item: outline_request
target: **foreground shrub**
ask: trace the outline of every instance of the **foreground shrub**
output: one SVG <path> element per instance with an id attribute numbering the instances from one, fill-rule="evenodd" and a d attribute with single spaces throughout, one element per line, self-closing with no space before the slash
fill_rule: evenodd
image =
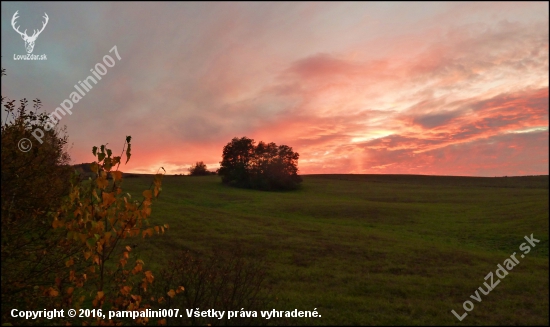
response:
<path id="1" fill-rule="evenodd" d="M 279 324 L 289 324 L 288 319 L 280 318 L 265 319 L 261 317 L 260 311 L 271 310 L 282 305 L 274 295 L 268 282 L 266 273 L 270 265 L 263 259 L 245 258 L 238 248 L 233 251 L 216 251 L 215 255 L 206 255 L 184 251 L 176 254 L 161 272 L 161 279 L 155 286 L 155 291 L 160 294 L 164 294 L 171 289 L 177 289 L 179 285 L 184 285 L 185 289 L 178 297 L 171 299 L 166 303 L 165 308 L 179 309 L 183 317 L 171 318 L 166 319 L 169 325 L 185 325 L 238 326 Z M 188 317 L 186 310 L 205 310 L 212 309 L 225 312 L 222 320 L 217 317 Z M 243 317 L 239 316 L 229 319 L 228 314 L 229 310 L 236 311 L 256 311 L 258 317 Z"/>
<path id="2" fill-rule="evenodd" d="M 131 136 L 126 137 L 121 155 L 113 156 L 111 150 L 104 145 L 91 149 L 96 161 L 89 165 L 90 178 L 83 181 L 77 170 L 71 177 L 68 171 L 69 156 L 65 150 L 67 139 L 48 115 L 37 112 L 41 101 L 35 100 L 34 111 L 26 112 L 27 101 L 23 99 L 19 108 L 15 108 L 14 101 L 6 101 L 7 119 L 2 125 L 2 198 L 1 263 L 2 325 L 36 324 L 120 325 L 124 323 L 148 324 L 149 318 L 130 319 L 126 318 L 109 319 L 98 312 L 111 310 L 140 312 L 158 305 L 158 301 L 150 298 L 150 286 L 156 278 L 151 271 L 144 269 L 144 262 L 135 256 L 126 239 L 134 237 L 151 237 L 156 234 L 163 234 L 168 225 L 149 226 L 152 201 L 160 195 L 163 174 L 156 174 L 149 188 L 143 191 L 140 201 L 122 191 L 123 174 L 118 169 L 124 153 L 128 162 L 131 155 Z M 93 310 L 94 314 L 85 318 L 58 318 L 51 320 L 44 317 L 33 320 L 11 317 L 11 309 L 26 311 L 81 308 Z M 43 130 L 42 143 L 36 142 L 29 150 L 27 141 L 21 148 L 20 139 L 34 140 L 32 133 L 37 129 Z M 175 297 L 176 291 L 170 289 L 163 297 L 170 298 Z M 164 324 L 164 320 L 160 319 L 153 323 Z M 2 96 L 2 104 L 7 100 Z"/>
<path id="3" fill-rule="evenodd" d="M 25 308 L 30 309 L 43 308 L 43 294 L 37 291 L 43 286 L 52 284 L 58 274 L 66 269 L 65 262 L 68 257 L 83 247 L 76 245 L 61 247 L 55 246 L 66 237 L 63 233 L 53 231 L 49 215 L 61 206 L 62 197 L 67 195 L 69 191 L 70 168 L 69 164 L 70 160 L 66 147 L 68 139 L 64 129 L 46 127 L 50 118 L 44 113 L 40 113 L 41 105 L 40 99 L 34 100 L 33 109 L 29 111 L 27 99 L 23 99 L 17 108 L 14 100 L 10 100 L 2 96 L 2 103 L 6 114 L 1 129 L 1 276 L 1 311 L 2 323 L 9 317 L 11 308 Z M 37 142 L 32 134 L 37 128 L 43 132 L 42 143 Z"/>

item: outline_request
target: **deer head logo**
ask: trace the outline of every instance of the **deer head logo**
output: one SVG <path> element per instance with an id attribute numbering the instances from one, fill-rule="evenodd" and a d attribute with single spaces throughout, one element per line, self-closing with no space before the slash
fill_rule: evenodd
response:
<path id="1" fill-rule="evenodd" d="M 17 10 L 13 17 L 11 22 L 12 26 L 16 32 L 20 34 L 25 43 L 25 47 L 28 54 L 32 53 L 34 48 L 35 42 L 37 38 L 41 33 L 44 29 L 48 22 L 49 18 L 47 14 L 45 12 L 45 17 L 44 15 L 45 21 L 42 26 L 41 30 L 34 30 L 34 32 L 32 36 L 28 36 L 26 33 L 26 29 L 24 33 L 19 31 L 19 27 L 20 26 L 16 27 L 16 19 L 20 17 L 18 15 L 17 17 L 18 12 Z"/>

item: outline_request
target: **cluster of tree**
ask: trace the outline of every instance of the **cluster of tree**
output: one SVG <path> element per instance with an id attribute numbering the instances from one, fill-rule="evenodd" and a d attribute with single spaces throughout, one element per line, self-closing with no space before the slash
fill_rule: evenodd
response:
<path id="1" fill-rule="evenodd" d="M 237 138 L 236 137 L 223 148 L 223 159 L 218 173 L 222 178 L 222 182 L 229 185 L 246 188 L 250 188 L 264 190 L 285 190 L 296 189 L 303 180 L 298 174 L 298 164 L 299 154 L 293 151 L 291 147 L 284 145 L 277 146 L 274 142 L 266 143 L 260 141 L 256 146 L 254 140 L 245 137 Z"/>
<path id="2" fill-rule="evenodd" d="M 208 170 L 206 164 L 203 161 L 197 162 L 189 168 L 188 167 L 189 175 L 194 176 L 199 176 L 216 175 L 216 172 L 212 172 Z"/>

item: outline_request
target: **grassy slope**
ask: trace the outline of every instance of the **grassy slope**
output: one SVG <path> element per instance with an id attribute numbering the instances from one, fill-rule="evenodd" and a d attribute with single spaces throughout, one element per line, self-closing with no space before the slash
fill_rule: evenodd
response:
<path id="1" fill-rule="evenodd" d="M 378 324 L 440 324 L 444 325 L 463 324 L 549 324 L 549 292 L 548 250 L 549 202 L 548 176 L 529 177 L 481 178 L 391 175 L 305 175 L 302 190 L 291 192 L 264 192 L 231 188 L 222 185 L 218 176 L 198 177 L 166 176 L 161 197 L 153 206 L 152 220 L 156 223 L 168 223 L 171 227 L 167 234 L 138 244 L 139 254 L 156 270 L 154 263 L 178 249 L 209 251 L 217 247 L 232 247 L 237 241 L 250 256 L 268 256 L 273 264 L 270 277 L 281 298 L 288 299 L 287 306 L 293 309 L 319 311 L 321 318 L 297 318 L 297 324 Z M 482 302 L 478 303 L 469 297 L 483 284 L 485 276 L 510 256 L 514 251 L 521 263 L 488 295 L 482 295 Z M 149 186 L 152 177 L 143 177 L 125 179 L 124 189 L 136 195 Z M 541 242 L 522 260 L 519 247 L 532 232 Z M 451 311 L 463 314 L 462 302 L 470 299 L 476 306 L 460 324 Z"/>

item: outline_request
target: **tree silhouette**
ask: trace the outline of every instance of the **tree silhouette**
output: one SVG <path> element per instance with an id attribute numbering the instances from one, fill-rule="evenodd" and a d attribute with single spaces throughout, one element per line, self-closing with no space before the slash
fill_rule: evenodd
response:
<path id="1" fill-rule="evenodd" d="M 188 169 L 190 173 L 191 176 L 201 176 L 210 175 L 211 173 L 207 170 L 207 166 L 205 165 L 203 161 L 199 161 L 201 162 L 197 162 L 189 168 Z"/>
<path id="2" fill-rule="evenodd" d="M 260 141 L 256 147 L 254 140 L 245 137 L 239 138 L 235 138 L 223 148 L 223 158 L 219 172 L 223 183 L 239 187 L 267 190 L 297 189 L 302 180 L 298 173 L 298 164 L 299 154 L 294 152 L 291 147 L 284 145 L 277 146 L 274 142 L 266 143 Z"/>
<path id="3" fill-rule="evenodd" d="M 66 147 L 68 139 L 64 129 L 58 128 L 46 129 L 49 119 L 46 113 L 41 112 L 41 100 L 33 100 L 33 109 L 29 109 L 29 102 L 25 99 L 20 100 L 18 109 L 14 101 L 2 96 L 1 102 L 6 115 L 1 127 L 1 237 L 2 241 L 1 252 L 1 295 L 2 303 L 8 303 L 14 307 L 24 307 L 28 301 L 29 288 L 50 282 L 53 276 L 66 268 L 61 258 L 77 249 L 73 247 L 62 248 L 54 246 L 56 242 L 63 239 L 64 235 L 52 233 L 52 228 L 45 217 L 60 205 L 62 197 L 68 194 L 70 174 L 70 158 Z M 39 128 L 44 132 L 42 145 L 35 140 L 32 133 Z M 9 315 L 9 307 L 2 306 L 2 320 Z M 22 139 L 29 141 L 31 145 L 27 148 L 20 147 Z M 39 299 L 33 299 L 34 303 L 38 303 Z M 6 75 L 2 68 L 2 76 Z"/>
<path id="4" fill-rule="evenodd" d="M 250 187 L 249 178 L 249 172 L 251 161 L 254 157 L 254 151 L 255 149 L 253 140 L 243 136 L 241 139 L 235 137 L 232 141 L 225 146 L 223 150 L 223 159 L 218 173 L 222 178 L 223 183 L 239 187 Z"/>

